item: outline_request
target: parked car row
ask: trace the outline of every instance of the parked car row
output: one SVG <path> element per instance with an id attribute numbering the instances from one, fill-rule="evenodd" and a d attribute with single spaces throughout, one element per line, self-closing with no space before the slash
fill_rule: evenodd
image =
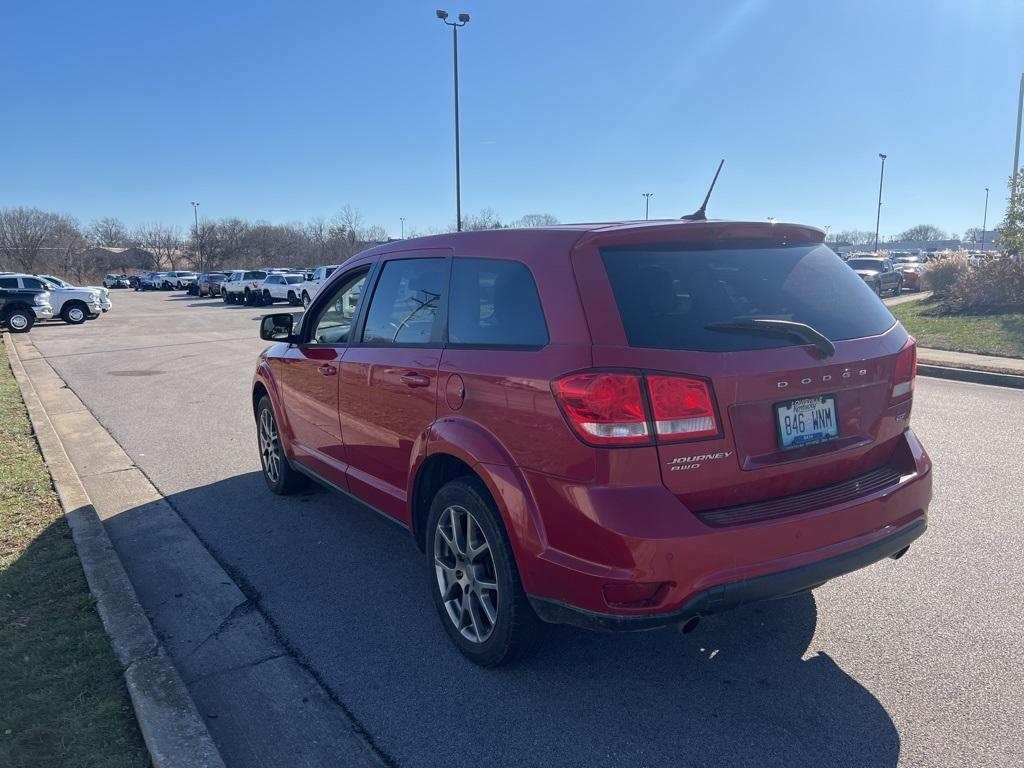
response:
<path id="1" fill-rule="evenodd" d="M 0 322 L 13 332 L 28 332 L 37 321 L 58 317 L 68 324 L 77 325 L 98 317 L 112 308 L 107 286 L 76 286 L 56 276 L 6 272 L 0 274 L 0 288 L 4 293 L 5 300 L 0 308 Z"/>
<path id="2" fill-rule="evenodd" d="M 252 306 L 264 306 L 283 301 L 293 306 L 308 306 L 326 279 L 337 269 L 337 265 L 325 265 L 314 268 L 292 267 L 278 267 L 195 273 L 191 272 L 153 272 L 144 274 L 138 278 L 136 290 L 185 290 L 191 295 L 201 298 L 219 298 L 225 303 L 241 303 Z"/>
<path id="3" fill-rule="evenodd" d="M 1 272 L 0 277 L 0 289 L 11 291 L 26 291 L 45 295 L 46 302 L 37 306 L 50 306 L 49 316 L 43 316 L 46 311 L 34 311 L 35 318 L 24 331 L 29 331 L 37 319 L 49 319 L 49 317 L 59 317 L 67 324 L 77 326 L 109 310 L 112 306 L 108 288 L 97 286 L 75 286 L 51 274 L 32 274 L 13 272 Z"/>

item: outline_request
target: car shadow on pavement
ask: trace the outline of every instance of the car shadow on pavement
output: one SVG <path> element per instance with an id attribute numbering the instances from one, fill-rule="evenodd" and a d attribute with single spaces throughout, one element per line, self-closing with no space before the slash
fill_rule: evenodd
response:
<path id="1" fill-rule="evenodd" d="M 503 765 L 605 765 L 896 766 L 900 751 L 900 735 L 882 704 L 823 650 L 811 647 L 818 619 L 817 601 L 810 592 L 708 618 L 689 636 L 672 629 L 629 634 L 600 634 L 563 626 L 549 627 L 545 643 L 535 656 L 501 669 L 480 669 L 464 659 L 449 642 L 427 593 L 432 578 L 425 558 L 402 529 L 358 503 L 324 489 L 284 498 L 269 494 L 259 473 L 253 472 L 167 496 L 169 502 L 278 631 L 281 640 L 347 708 L 385 754 L 403 767 L 492 762 Z M 144 527 L 145 506 L 106 521 L 116 548 Z M 147 610 L 167 596 L 139 594 Z"/>

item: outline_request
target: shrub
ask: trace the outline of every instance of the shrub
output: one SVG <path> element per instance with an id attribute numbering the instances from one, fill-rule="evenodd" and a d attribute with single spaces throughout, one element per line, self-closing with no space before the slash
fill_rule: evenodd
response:
<path id="1" fill-rule="evenodd" d="M 937 291 L 938 302 L 935 308 L 935 314 L 984 314 L 996 312 L 1019 310 L 1024 307 L 1024 263 L 1005 258 L 987 262 L 974 268 L 966 264 L 955 266 L 944 266 L 943 261 L 936 265 L 938 281 L 943 287 L 941 291 Z M 930 286 L 932 275 L 931 270 L 928 274 Z"/>
<path id="2" fill-rule="evenodd" d="M 945 256 L 930 265 L 924 276 L 925 286 L 934 292 L 936 298 L 940 299 L 946 295 L 953 285 L 957 283 L 970 268 L 966 255 L 961 252 L 958 252 Z"/>

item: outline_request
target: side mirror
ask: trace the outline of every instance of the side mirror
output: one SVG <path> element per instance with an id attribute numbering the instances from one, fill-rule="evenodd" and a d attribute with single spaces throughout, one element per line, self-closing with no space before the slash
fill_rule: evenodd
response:
<path id="1" fill-rule="evenodd" d="M 264 316 L 261 321 L 260 332 L 260 338 L 267 341 L 280 342 L 288 342 L 292 340 L 294 321 L 292 314 L 288 313 L 275 313 Z"/>

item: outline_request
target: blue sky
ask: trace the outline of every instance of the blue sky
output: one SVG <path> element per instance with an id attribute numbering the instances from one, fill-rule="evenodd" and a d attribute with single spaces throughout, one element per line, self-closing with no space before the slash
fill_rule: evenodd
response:
<path id="1" fill-rule="evenodd" d="M 697 207 L 720 157 L 727 162 L 709 210 L 713 217 L 790 220 L 841 229 L 874 227 L 880 151 L 888 153 L 882 235 L 925 221 L 956 232 L 981 224 L 985 186 L 992 187 L 989 223 L 1001 219 L 1012 158 L 1018 80 L 1024 68 L 1024 3 L 1019 0 L 738 0 L 616 3 L 586 2 L 519 3 L 467 0 L 447 10 L 473 15 L 460 37 L 464 212 L 492 206 L 506 221 L 531 212 L 550 212 L 565 222 L 643 217 L 643 192 L 653 192 L 651 216 L 678 216 Z M 4 114 L 0 122 L 0 206 L 29 205 L 70 213 L 85 221 L 109 214 L 128 222 L 190 223 L 192 199 L 208 217 L 235 215 L 281 222 L 331 215 L 347 203 L 397 236 L 400 216 L 420 231 L 454 221 L 451 34 L 433 15 L 437 2 L 141 2 L 12 0 L 3 11 Z"/>

